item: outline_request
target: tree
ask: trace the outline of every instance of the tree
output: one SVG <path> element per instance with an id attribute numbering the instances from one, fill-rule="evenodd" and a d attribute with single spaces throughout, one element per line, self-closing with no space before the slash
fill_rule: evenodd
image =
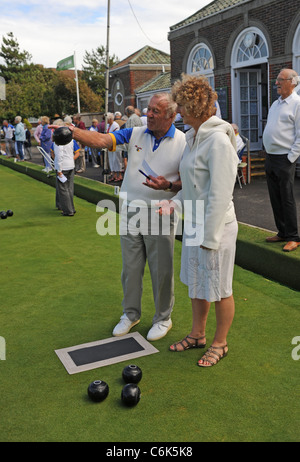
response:
<path id="1" fill-rule="evenodd" d="M 88 85 L 96 94 L 101 95 L 104 100 L 105 96 L 105 84 L 106 62 L 106 49 L 102 45 L 93 50 L 90 53 L 86 51 L 83 60 L 84 62 L 82 74 L 82 78 L 86 81 Z M 117 57 L 114 55 L 109 58 L 109 67 L 111 67 L 119 61 Z"/>
<path id="2" fill-rule="evenodd" d="M 77 102 L 76 84 L 73 75 L 72 77 L 68 71 L 55 71 L 57 80 L 56 81 L 52 88 L 47 91 L 44 96 L 44 99 L 47 104 L 48 109 L 48 113 L 52 114 L 57 113 L 61 115 L 64 114 L 73 114 L 78 112 Z M 101 96 L 96 94 L 90 89 L 85 81 L 79 79 L 79 91 L 81 112 L 97 112 L 101 111 L 103 104 L 103 100 Z"/>
<path id="3" fill-rule="evenodd" d="M 48 115 L 48 107 L 45 103 L 45 96 L 49 91 L 52 92 L 52 100 L 53 98 L 53 89 L 55 86 L 58 79 L 54 71 L 50 69 L 46 69 L 39 65 L 29 64 L 31 65 L 24 65 L 20 71 L 13 73 L 11 78 L 6 85 L 6 100 L 0 102 L 0 109 L 1 117 L 13 120 L 16 115 L 20 115 L 24 118 L 32 117 L 38 117 L 43 114 Z"/>
<path id="4" fill-rule="evenodd" d="M 19 44 L 17 40 L 14 36 L 12 32 L 8 32 L 6 37 L 2 37 L 3 42 L 0 49 L 0 56 L 4 61 L 4 65 L 0 65 L 0 72 L 7 82 L 13 77 L 15 73 L 19 72 L 24 66 L 28 65 L 32 57 L 29 52 L 25 51 L 26 50 L 21 51 Z"/>
<path id="5" fill-rule="evenodd" d="M 24 118 L 35 117 L 39 117 L 45 115 L 52 117 L 57 113 L 61 115 L 78 113 L 77 102 L 76 86 L 74 78 L 74 71 L 57 71 L 53 69 L 47 69 L 40 65 L 29 63 L 31 56 L 27 51 L 21 51 L 18 42 L 14 37 L 12 33 L 8 33 L 7 37 L 3 37 L 3 42 L 0 48 L 0 57 L 4 59 L 4 64 L 0 65 L 0 76 L 4 77 L 6 84 L 6 100 L 0 100 L 0 116 L 2 120 L 7 119 L 13 121 L 16 115 L 20 115 Z M 81 79 L 82 72 L 79 72 L 79 88 L 81 107 L 81 112 L 97 112 L 102 110 L 103 106 L 103 99 L 99 93 L 95 94 L 85 81 Z"/>

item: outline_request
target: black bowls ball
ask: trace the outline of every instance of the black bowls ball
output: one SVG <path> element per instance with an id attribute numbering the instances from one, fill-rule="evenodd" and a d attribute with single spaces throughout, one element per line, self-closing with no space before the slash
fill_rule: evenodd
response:
<path id="1" fill-rule="evenodd" d="M 122 376 L 125 383 L 137 383 L 141 380 L 142 376 L 142 370 L 136 365 L 128 365 L 123 369 Z"/>
<path id="2" fill-rule="evenodd" d="M 71 142 L 73 137 L 72 136 L 72 131 L 67 127 L 58 127 L 53 133 L 53 141 L 57 146 L 65 145 Z"/>
<path id="3" fill-rule="evenodd" d="M 11 217 L 12 215 L 13 217 L 13 211 L 11 210 L 7 210 L 6 214 L 7 212 L 7 216 Z"/>
<path id="4" fill-rule="evenodd" d="M 92 401 L 96 402 L 100 402 L 104 400 L 108 395 L 109 391 L 109 387 L 107 383 L 103 381 L 99 380 L 96 380 L 89 385 L 88 390 L 88 395 Z"/>
<path id="5" fill-rule="evenodd" d="M 6 219 L 7 217 L 7 212 L 3 211 L 1 211 L 0 214 L 0 218 L 2 219 Z"/>
<path id="6" fill-rule="evenodd" d="M 124 405 L 130 407 L 134 406 L 139 402 L 141 393 L 139 386 L 133 383 L 128 383 L 123 387 L 121 395 L 121 399 Z"/>

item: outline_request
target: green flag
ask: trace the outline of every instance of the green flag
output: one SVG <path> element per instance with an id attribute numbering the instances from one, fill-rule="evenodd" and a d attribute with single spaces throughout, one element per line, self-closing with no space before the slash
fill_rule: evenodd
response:
<path id="1" fill-rule="evenodd" d="M 57 63 L 57 67 L 56 70 L 65 70 L 76 67 L 75 66 L 74 61 L 74 55 L 72 55 L 62 60 Z"/>

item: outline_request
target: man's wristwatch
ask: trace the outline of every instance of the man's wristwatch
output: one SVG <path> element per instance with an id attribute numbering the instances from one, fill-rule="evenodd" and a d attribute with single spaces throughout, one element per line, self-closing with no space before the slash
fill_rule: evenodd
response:
<path id="1" fill-rule="evenodd" d="M 169 186 L 166 190 L 165 188 L 165 191 L 169 191 L 168 192 L 172 190 L 173 183 L 171 182 L 169 182 Z"/>

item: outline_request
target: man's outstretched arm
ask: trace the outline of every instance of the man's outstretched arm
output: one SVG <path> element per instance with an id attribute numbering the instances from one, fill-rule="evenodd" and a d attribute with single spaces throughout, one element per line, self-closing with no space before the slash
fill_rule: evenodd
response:
<path id="1" fill-rule="evenodd" d="M 104 134 L 94 131 L 82 130 L 78 128 L 72 126 L 68 128 L 70 128 L 73 133 L 73 138 L 77 141 L 86 146 L 94 148 L 104 148 L 111 149 L 113 146 L 113 140 L 110 134 Z"/>
<path id="2" fill-rule="evenodd" d="M 94 148 L 102 148 L 100 149 L 106 148 L 110 150 L 113 146 L 113 139 L 110 134 L 104 134 L 94 131 L 84 130 L 75 127 L 71 125 L 71 126 L 67 127 L 72 131 L 73 137 L 76 141 L 79 141 L 82 145 L 87 146 Z M 60 128 L 60 126 L 54 125 L 49 125 L 49 129 L 55 129 Z"/>

